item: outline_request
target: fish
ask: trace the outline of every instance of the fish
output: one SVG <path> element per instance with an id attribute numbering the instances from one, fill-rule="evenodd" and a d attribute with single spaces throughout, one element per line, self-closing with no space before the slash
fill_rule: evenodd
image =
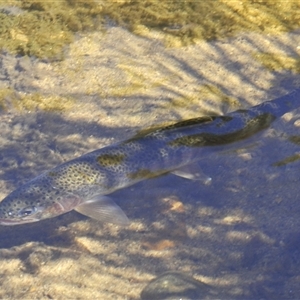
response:
<path id="1" fill-rule="evenodd" d="M 198 179 L 197 172 L 191 172 L 190 167 L 214 151 L 218 151 L 229 145 L 237 145 L 239 141 L 243 141 L 257 135 L 268 127 L 277 119 L 287 112 L 294 110 L 300 106 L 300 88 L 289 94 L 247 109 L 239 110 L 220 116 L 210 116 L 184 120 L 168 126 L 155 128 L 141 132 L 129 139 L 98 149 L 66 162 L 46 171 L 13 191 L 0 202 L 0 225 L 14 225 L 35 222 L 55 217 L 73 210 L 94 219 L 123 226 L 128 226 L 130 222 L 125 213 L 108 195 L 115 191 L 132 185 L 140 181 L 170 173 L 194 180 Z"/>

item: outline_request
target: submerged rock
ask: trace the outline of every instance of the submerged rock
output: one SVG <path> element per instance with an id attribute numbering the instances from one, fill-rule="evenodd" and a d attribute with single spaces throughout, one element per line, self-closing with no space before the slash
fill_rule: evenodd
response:
<path id="1" fill-rule="evenodd" d="M 209 290 L 209 286 L 201 282 L 186 274 L 178 272 L 167 272 L 162 274 L 156 278 L 150 281 L 150 283 L 142 290 L 141 295 L 141 300 L 155 300 L 180 299 L 184 300 L 195 299 L 203 299 L 207 294 Z"/>

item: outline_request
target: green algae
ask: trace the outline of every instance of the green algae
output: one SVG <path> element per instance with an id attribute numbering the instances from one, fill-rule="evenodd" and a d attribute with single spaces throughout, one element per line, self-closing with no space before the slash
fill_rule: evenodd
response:
<path id="1" fill-rule="evenodd" d="M 133 61 L 127 60 L 126 62 L 118 64 L 118 68 L 122 70 L 126 77 L 128 82 L 122 85 L 118 82 L 112 80 L 109 87 L 110 91 L 110 96 L 115 96 L 115 97 L 127 95 L 144 94 L 145 90 L 155 88 L 163 87 L 167 80 L 167 76 L 157 76 L 157 70 L 152 67 L 148 67 L 144 69 L 142 66 L 138 65 Z"/>
<path id="2" fill-rule="evenodd" d="M 217 86 L 210 84 L 204 84 L 197 89 L 192 92 L 187 92 L 183 91 L 179 97 L 175 97 L 171 99 L 169 103 L 165 105 L 167 109 L 176 107 L 182 109 L 187 108 L 194 107 L 199 109 L 199 99 L 204 99 L 201 103 L 201 113 L 210 116 L 222 114 L 230 108 L 230 111 L 239 107 L 239 103 L 238 99 L 229 96 L 222 92 Z M 194 112 L 192 111 L 189 117 L 194 118 Z M 215 111 L 218 106 L 222 111 Z"/>
<path id="3" fill-rule="evenodd" d="M 107 18 L 129 29 L 136 34 L 149 37 L 155 32 L 159 33 L 167 46 L 180 46 L 192 44 L 199 40 L 209 40 L 233 36 L 237 33 L 247 31 L 271 34 L 290 31 L 297 28 L 300 20 L 300 3 L 295 1 L 252 0 L 238 1 L 225 0 L 203 1 L 162 1 L 152 0 L 136 1 L 132 0 L 104 1 L 88 0 L 84 1 L 74 0 L 48 1 L 24 0 L 0 1 L 0 48 L 23 55 L 32 55 L 42 58 L 50 58 L 63 59 L 63 47 L 73 41 L 74 33 L 89 30 L 103 30 L 102 25 L 106 22 Z"/>
<path id="4" fill-rule="evenodd" d="M 179 46 L 191 44 L 198 40 L 209 40 L 231 36 L 241 31 L 250 31 L 270 33 L 277 33 L 283 31 L 288 31 L 298 27 L 297 25 L 300 19 L 300 4 L 296 2 L 282 1 L 257 1 L 253 0 L 241 1 L 222 0 L 218 1 L 163 1 L 159 2 L 155 0 L 136 1 L 129 0 L 114 2 L 105 6 L 104 11 L 108 16 L 122 25 L 126 26 L 136 33 L 147 36 L 150 28 L 164 33 L 164 39 L 167 44 L 171 46 Z"/>
<path id="5" fill-rule="evenodd" d="M 15 94 L 13 90 L 9 88 L 2 88 L 4 89 L 0 89 L 0 110 L 6 110 L 7 108 L 7 102 L 8 98 L 10 100 L 13 98 L 15 101 Z"/>
<path id="6" fill-rule="evenodd" d="M 0 3 L 0 33 L 1 37 L 0 44 L 0 48 L 22 55 L 36 56 L 40 58 L 49 58 L 62 59 L 64 46 L 73 41 L 74 32 L 95 29 L 99 24 L 97 17 L 102 10 L 101 5 L 94 1 L 87 1 L 83 2 L 77 1 L 44 1 L 25 0 L 21 1 L 7 1 L 4 5 Z M 17 13 L 7 13 L 8 9 L 13 11 L 14 6 L 22 9 Z"/>
<path id="7" fill-rule="evenodd" d="M 53 95 L 44 95 L 37 93 L 31 93 L 33 94 L 28 94 L 24 96 L 21 96 L 21 100 L 18 104 L 19 108 L 23 108 L 29 110 L 37 110 L 56 112 L 60 111 L 64 111 L 70 109 L 74 106 L 75 99 L 72 98 L 68 96 L 68 97 L 59 96 Z"/>
<path id="8" fill-rule="evenodd" d="M 285 55 L 270 53 L 259 52 L 253 54 L 253 57 L 269 70 L 272 71 L 277 71 L 288 70 L 296 74 L 300 74 L 300 56 L 294 57 Z"/>
<path id="9" fill-rule="evenodd" d="M 74 106 L 75 100 L 71 97 L 67 97 L 51 95 L 43 95 L 39 93 L 20 94 L 8 88 L 3 88 L 5 89 L 0 89 L 0 110 L 7 110 L 10 108 L 16 109 L 18 111 L 32 111 L 39 110 L 44 111 L 59 112 L 64 111 L 70 109 Z"/>

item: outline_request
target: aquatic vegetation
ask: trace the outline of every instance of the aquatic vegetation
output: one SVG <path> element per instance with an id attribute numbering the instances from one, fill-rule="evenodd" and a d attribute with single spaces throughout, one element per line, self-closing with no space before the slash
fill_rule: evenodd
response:
<path id="1" fill-rule="evenodd" d="M 6 102 L 9 98 L 11 100 L 13 98 L 14 94 L 13 90 L 9 88 L 2 88 L 4 89 L 0 89 L 0 110 L 5 110 L 6 108 Z"/>
<path id="2" fill-rule="evenodd" d="M 143 94 L 147 89 L 156 88 L 162 87 L 167 81 L 167 76 L 158 75 L 156 69 L 150 65 L 143 66 L 139 65 L 133 60 L 128 60 L 127 60 L 118 64 L 118 68 L 122 70 L 125 76 L 123 81 L 121 82 L 112 77 L 107 87 L 108 92 L 110 97 L 121 97 L 134 95 L 139 94 Z M 99 91 L 99 95 L 103 97 L 107 96 L 107 92 Z"/>
<path id="3" fill-rule="evenodd" d="M 104 5 L 104 13 L 121 25 L 126 26 L 135 33 L 147 36 L 151 35 L 149 29 L 153 29 L 164 34 L 163 38 L 167 45 L 172 46 L 181 46 L 191 44 L 198 40 L 209 40 L 231 36 L 241 31 L 251 31 L 269 33 L 277 33 L 281 31 L 288 31 L 298 27 L 297 25 L 300 19 L 299 8 L 300 4 L 295 2 L 277 1 L 268 0 L 264 1 L 255 0 L 241 1 L 222 0 L 218 1 L 162 1 L 150 0 L 139 2 L 131 0 L 123 0 Z"/>
<path id="4" fill-rule="evenodd" d="M 209 40 L 232 36 L 241 31 L 261 32 L 271 34 L 292 30 L 298 27 L 300 16 L 300 3 L 293 1 L 254 0 L 240 1 L 223 0 L 217 1 L 158 1 L 154 0 L 136 1 L 131 0 L 115 1 L 102 1 L 90 0 L 86 1 L 72 0 L 51 1 L 27 0 L 18 1 L 14 0 L 8 0 L 5 4 L 0 6 L 0 48 L 23 55 L 33 55 L 38 57 L 62 59 L 64 46 L 69 44 L 73 39 L 74 33 L 87 30 L 103 30 L 103 25 L 108 19 L 127 28 L 136 34 L 144 36 L 151 37 L 154 32 L 159 33 L 166 45 L 171 46 L 180 46 L 192 44 L 199 40 Z"/>
<path id="5" fill-rule="evenodd" d="M 35 93 L 21 94 L 13 91 L 12 89 L 7 88 L 5 89 L 0 89 L 0 109 L 5 110 L 9 108 L 7 107 L 12 107 L 19 111 L 29 110 L 28 111 L 40 110 L 45 111 L 63 111 L 71 108 L 74 104 L 75 99 L 70 97 L 66 97 L 54 95 L 43 95 L 39 93 Z"/>
<path id="6" fill-rule="evenodd" d="M 236 109 L 240 106 L 237 98 L 231 97 L 227 95 L 223 92 L 216 86 L 212 84 L 204 84 L 197 89 L 192 92 L 182 91 L 182 95 L 178 97 L 171 99 L 169 103 L 165 104 L 171 107 L 177 107 L 184 108 L 194 106 L 197 111 L 199 104 L 199 99 L 203 99 L 201 103 L 203 112 L 207 115 L 224 114 L 228 108 L 232 109 Z M 216 108 L 221 104 L 222 102 L 222 107 L 216 112 Z M 193 116 L 191 113 L 191 117 Z"/>
<path id="7" fill-rule="evenodd" d="M 74 32 L 91 29 L 95 29 L 98 26 L 97 17 L 102 10 L 102 6 L 96 1 L 49 1 L 44 1 L 25 0 L 21 1 L 7 1 L 5 6 L 0 6 L 0 34 L 2 38 L 0 42 L 0 47 L 14 53 L 25 55 L 31 55 L 43 58 L 49 58 L 62 59 L 64 46 L 72 42 Z M 17 14 L 11 12 L 15 6 L 20 9 Z"/>
<path id="8" fill-rule="evenodd" d="M 259 53 L 254 53 L 253 56 L 256 60 L 263 64 L 268 70 L 272 71 L 276 71 L 289 70 L 292 72 L 297 74 L 300 73 L 300 56 L 294 57 L 290 56 L 271 53 L 267 53 L 257 52 Z"/>
<path id="9" fill-rule="evenodd" d="M 37 93 L 32 93 L 34 94 L 24 95 L 26 96 L 21 96 L 21 100 L 19 104 L 19 107 L 23 107 L 28 110 L 33 110 L 38 109 L 44 111 L 61 111 L 66 110 L 74 105 L 74 99 L 68 96 L 69 97 L 65 97 L 54 95 L 44 95 Z"/>

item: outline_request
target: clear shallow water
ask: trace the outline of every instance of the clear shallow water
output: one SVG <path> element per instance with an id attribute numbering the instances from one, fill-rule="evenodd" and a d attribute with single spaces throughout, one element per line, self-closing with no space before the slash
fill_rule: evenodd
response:
<path id="1" fill-rule="evenodd" d="M 0 228 L 0 243 L 2 286 L 0 297 L 13 299 L 20 298 L 138 299 L 142 290 L 152 278 L 167 271 L 184 272 L 209 285 L 210 290 L 203 296 L 234 299 L 255 298 L 299 298 L 299 244 L 298 161 L 272 165 L 298 153 L 298 145 L 289 141 L 287 136 L 298 135 L 298 110 L 275 123 L 257 143 L 245 144 L 246 149 L 212 156 L 198 163 L 203 172 L 212 178 L 212 184 L 207 186 L 170 175 L 140 183 L 130 188 L 116 192 L 113 197 L 133 222 L 128 228 L 104 225 L 74 212 L 35 224 Z M 176 49 L 167 49 L 157 41 L 137 37 L 116 26 L 105 34 L 87 34 L 72 44 L 65 61 L 50 64 L 34 59 L 28 60 L 2 53 L 1 88 L 14 90 L 3 96 L 5 105 L 0 118 L 1 136 L 1 192 L 3 197 L 12 189 L 43 171 L 69 159 L 117 140 L 130 137 L 139 129 L 173 120 L 185 119 L 209 112 L 219 113 L 256 104 L 288 92 L 299 85 L 298 73 L 286 67 L 279 70 L 271 70 L 252 57 L 254 51 L 277 53 L 297 57 L 300 39 L 297 32 L 275 36 L 252 34 L 242 34 L 235 38 Z M 65 104 L 57 109 L 58 102 Z"/>

